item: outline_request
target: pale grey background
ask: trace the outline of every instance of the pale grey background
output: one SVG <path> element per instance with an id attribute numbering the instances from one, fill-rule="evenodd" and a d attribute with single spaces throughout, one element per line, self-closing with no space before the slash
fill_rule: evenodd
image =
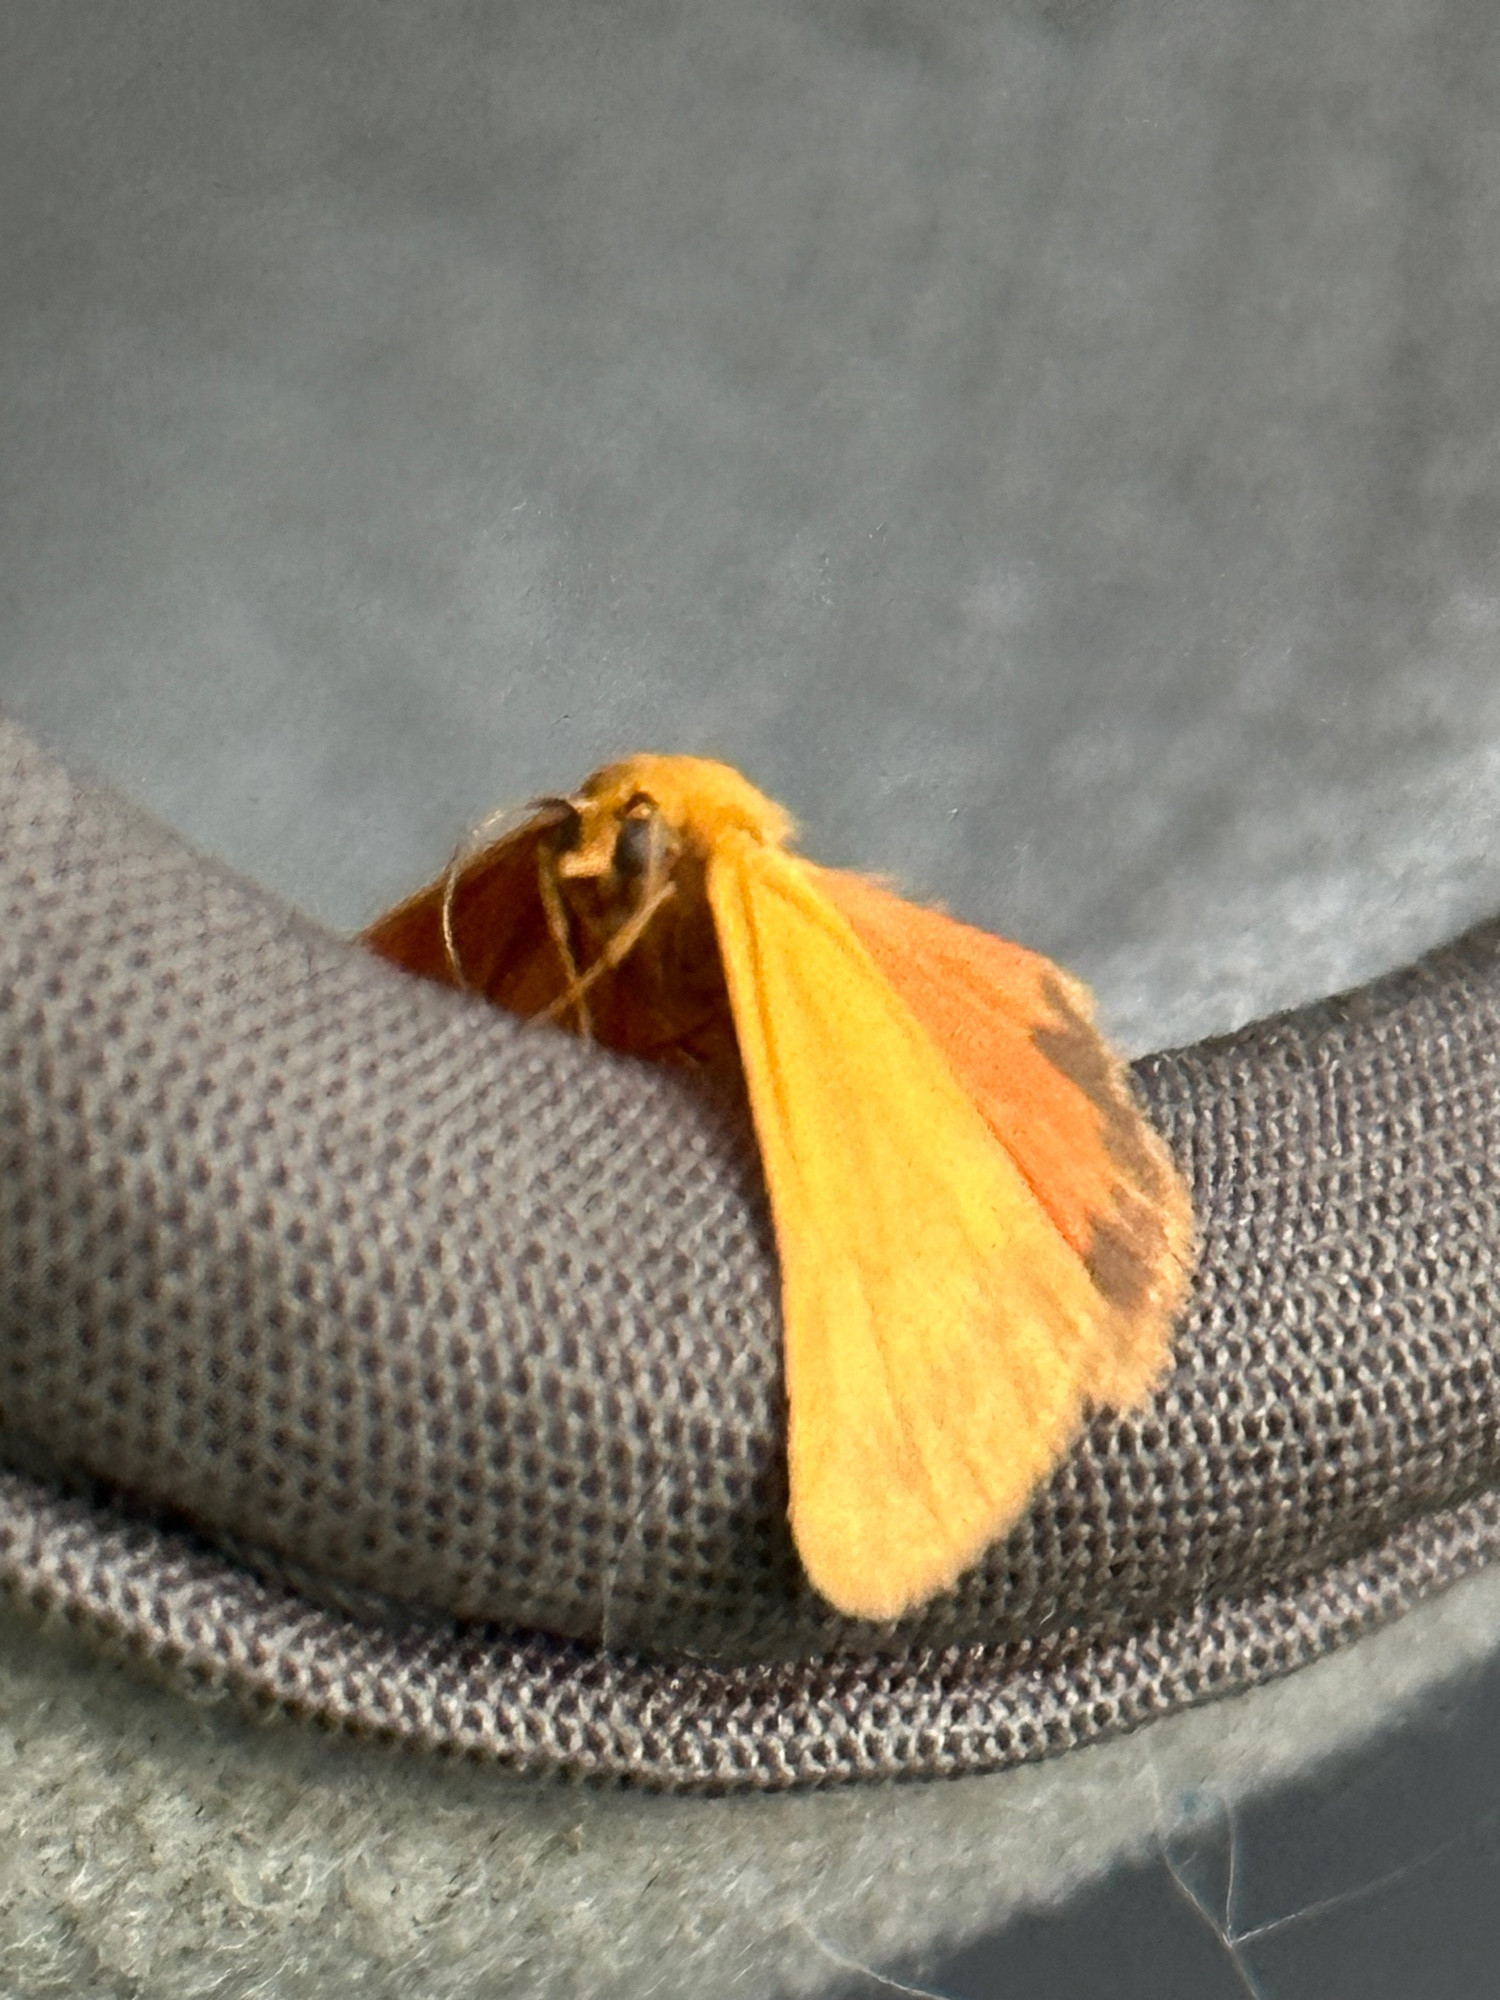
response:
<path id="1" fill-rule="evenodd" d="M 1500 18 L 1481 0 L 1374 0 L 1309 8 L 1290 0 L 490 0 L 361 0 L 339 5 L 120 3 L 7 10 L 1 22 L 0 698 L 209 846 L 338 924 L 353 924 L 438 862 L 473 816 L 629 747 L 709 748 L 738 760 L 800 812 L 819 852 L 877 867 L 1080 964 L 1132 1041 L 1187 1034 L 1383 963 L 1500 902 L 1496 421 L 1500 413 Z"/>
<path id="2" fill-rule="evenodd" d="M 801 814 L 814 852 L 879 869 L 1075 964 L 1131 1047 L 1190 1036 L 1380 969 L 1500 905 L 1500 15 L 1488 0 L 790 0 L 369 0 L 304 8 L 271 0 L 118 2 L 0 13 L 0 704 L 243 869 L 341 927 L 356 924 L 438 865 L 467 822 L 631 747 L 702 749 L 736 759 Z M 1484 1682 L 1459 1726 L 1370 1753 L 1366 1783 L 1399 1766 L 1404 1804 L 1348 1812 L 1328 1836 L 1352 1882 L 1398 1864 L 1358 1850 L 1372 1824 L 1438 1837 L 1452 1769 L 1499 1774 Z M 1326 1949 L 1308 1925 L 1294 1976 L 1282 1936 L 1265 1993 L 1406 1993 L 1487 1991 Z M 1095 1908 L 1105 1956 L 1049 1992 L 1123 1992 L 1118 1922 Z M 559 1914 L 553 1956 L 583 1992 L 607 1982 Z M 1334 1794 L 1291 1798 L 1256 1838 L 1285 1847 Z M 169 1990 L 148 1950 L 98 1992 Z"/>

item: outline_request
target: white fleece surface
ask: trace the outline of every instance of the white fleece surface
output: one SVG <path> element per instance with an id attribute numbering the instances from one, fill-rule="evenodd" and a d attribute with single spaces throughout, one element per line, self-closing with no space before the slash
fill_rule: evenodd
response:
<path id="1" fill-rule="evenodd" d="M 645 2000 L 813 1995 L 848 1982 L 851 1969 L 900 1962 L 998 1927 L 1016 1910 L 1056 1900 L 1119 1860 L 1143 1855 L 1396 1721 L 1421 1696 L 1488 1656 L 1500 1638 L 1500 1574 L 1458 1586 L 1388 1630 L 1287 1680 L 1050 1763 L 977 1779 L 763 1798 L 685 1799 L 526 1781 L 331 1739 L 305 1726 L 253 1722 L 225 1704 L 187 1701 L 97 1659 L 72 1638 L 8 1616 L 0 1631 L 0 1991 L 19 2000 L 275 1996 L 275 2000 L 471 2000 Z"/>

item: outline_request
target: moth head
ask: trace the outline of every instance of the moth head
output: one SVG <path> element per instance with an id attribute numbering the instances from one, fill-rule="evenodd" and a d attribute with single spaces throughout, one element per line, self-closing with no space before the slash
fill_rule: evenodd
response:
<path id="1" fill-rule="evenodd" d="M 576 880 L 611 880 L 627 888 L 639 882 L 660 880 L 682 845 L 649 793 L 637 790 L 622 802 L 581 794 L 567 802 L 573 815 L 555 846 L 559 876 Z"/>
<path id="2" fill-rule="evenodd" d="M 582 830 L 573 851 L 579 861 L 562 872 L 597 875 L 616 865 L 623 875 L 661 851 L 650 844 L 658 839 L 706 855 L 717 842 L 733 832 L 776 847 L 786 843 L 794 831 L 791 816 L 725 763 L 690 757 L 639 755 L 606 767 L 589 778 L 570 802 L 581 815 Z M 646 831 L 655 822 L 661 834 Z"/>

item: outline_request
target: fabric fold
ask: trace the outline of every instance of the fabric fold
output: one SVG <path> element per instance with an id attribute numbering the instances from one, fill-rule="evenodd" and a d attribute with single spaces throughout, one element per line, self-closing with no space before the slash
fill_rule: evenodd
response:
<path id="1" fill-rule="evenodd" d="M 1492 1327 L 1500 1241 L 1500 926 L 1489 925 L 1370 987 L 1136 1065 L 1142 1098 L 1192 1180 L 1204 1254 L 1174 1373 L 1143 1415 L 1097 1422 L 1014 1533 L 940 1601 L 894 1628 L 837 1619 L 802 1582 L 786 1529 L 775 1249 L 743 1106 L 401 975 L 288 911 L 62 767 L 9 725 L 0 731 L 0 1445 L 0 1579 L 147 1655 L 341 1722 L 541 1765 L 719 1786 L 991 1767 L 1286 1670 L 1492 1556 L 1500 1416 Z"/>

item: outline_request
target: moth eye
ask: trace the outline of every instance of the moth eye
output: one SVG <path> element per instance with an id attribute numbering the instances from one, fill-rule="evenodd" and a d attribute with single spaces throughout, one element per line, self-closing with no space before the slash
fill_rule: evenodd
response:
<path id="1" fill-rule="evenodd" d="M 661 827 L 654 814 L 627 817 L 621 825 L 614 845 L 613 863 L 616 874 L 626 879 L 636 879 L 648 873 L 661 847 Z"/>
<path id="2" fill-rule="evenodd" d="M 556 852 L 567 851 L 577 846 L 582 836 L 583 822 L 581 813 L 571 801 L 561 798 L 543 798 L 534 802 L 535 808 L 544 825 L 548 845 Z"/>

